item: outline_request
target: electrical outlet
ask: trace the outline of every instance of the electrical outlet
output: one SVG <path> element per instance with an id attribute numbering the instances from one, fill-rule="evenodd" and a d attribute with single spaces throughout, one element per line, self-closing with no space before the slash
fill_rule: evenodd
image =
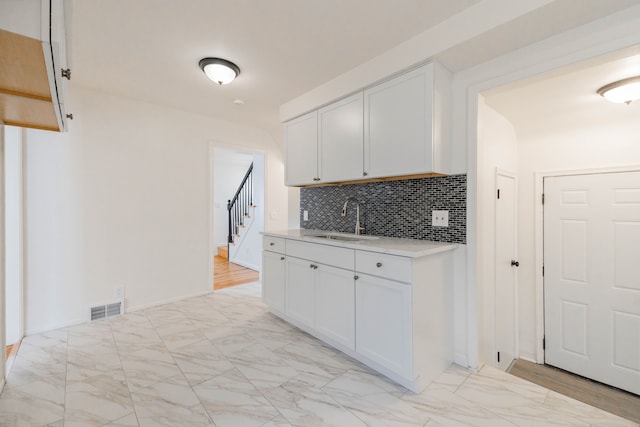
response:
<path id="1" fill-rule="evenodd" d="M 437 227 L 448 227 L 448 222 L 449 212 L 444 210 L 436 210 L 432 211 L 432 226 Z"/>
<path id="2" fill-rule="evenodd" d="M 303 219 L 304 221 L 308 221 L 308 212 L 309 211 L 305 210 L 303 212 Z"/>
<path id="3" fill-rule="evenodd" d="M 123 298 L 124 296 L 124 287 L 118 287 L 114 289 L 114 298 Z"/>

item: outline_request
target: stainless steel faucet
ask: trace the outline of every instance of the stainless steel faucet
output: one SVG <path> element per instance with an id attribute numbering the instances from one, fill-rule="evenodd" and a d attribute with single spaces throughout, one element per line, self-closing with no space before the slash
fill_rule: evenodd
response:
<path id="1" fill-rule="evenodd" d="M 355 233 L 356 235 L 360 235 L 360 231 L 362 230 L 363 232 L 364 228 L 360 226 L 360 204 L 358 200 L 352 197 L 348 197 L 345 202 L 343 206 L 341 215 L 342 217 L 346 217 L 347 211 L 347 206 L 350 200 L 356 203 L 356 216 Z"/>

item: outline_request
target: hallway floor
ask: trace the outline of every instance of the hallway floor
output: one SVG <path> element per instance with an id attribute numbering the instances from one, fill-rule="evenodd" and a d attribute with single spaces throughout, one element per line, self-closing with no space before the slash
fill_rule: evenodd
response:
<path id="1" fill-rule="evenodd" d="M 259 280 L 259 274 L 258 272 L 230 262 L 226 258 L 219 256 L 214 256 L 214 284 L 213 289 L 218 290 L 243 284 L 254 282 Z"/>
<path id="2" fill-rule="evenodd" d="M 421 394 L 414 394 L 379 375 L 359 363 L 273 316 L 260 301 L 260 284 L 254 283 L 112 318 L 28 337 L 24 339 L 0 400 L 0 425 L 15 426 L 230 426 L 515 426 L 547 425 L 586 426 L 632 426 L 637 425 L 539 386 L 490 368 L 475 373 L 453 365 Z"/>

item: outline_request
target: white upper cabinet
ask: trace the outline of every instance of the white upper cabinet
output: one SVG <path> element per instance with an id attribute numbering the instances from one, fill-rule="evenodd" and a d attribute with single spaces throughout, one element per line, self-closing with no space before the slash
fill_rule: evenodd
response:
<path id="1" fill-rule="evenodd" d="M 66 83 L 70 77 L 69 66 L 70 58 L 67 47 L 67 40 L 70 36 L 70 0 L 2 0 L 0 4 L 0 45 L 4 46 L 0 53 L 0 103 L 4 107 L 0 113 L 0 120 L 9 125 L 58 131 L 65 131 L 67 116 L 65 109 Z"/>
<path id="2" fill-rule="evenodd" d="M 298 156 L 304 155 L 292 144 L 287 144 L 287 185 L 297 186 L 355 181 L 368 179 L 448 174 L 446 146 L 443 142 L 447 137 L 450 97 L 450 73 L 437 63 L 429 63 L 315 111 L 318 122 L 317 151 L 306 150 L 306 179 L 299 173 L 302 163 Z M 298 121 L 310 115 L 285 123 L 285 138 L 289 140 L 290 127 L 299 126 Z M 315 176 L 309 178 L 313 164 L 317 164 Z"/>
<path id="3" fill-rule="evenodd" d="M 363 93 L 361 92 L 318 110 L 319 130 L 319 181 L 328 183 L 335 182 L 355 180 L 362 178 L 363 174 Z"/>
<path id="4" fill-rule="evenodd" d="M 295 186 L 356 180 L 363 176 L 363 95 L 361 92 L 313 112 L 285 124 L 286 158 L 286 185 Z"/>
<path id="5" fill-rule="evenodd" d="M 318 113 L 314 111 L 285 124 L 285 142 L 286 146 L 285 151 L 285 184 L 289 186 L 305 185 L 319 182 L 318 171 Z"/>
<path id="6" fill-rule="evenodd" d="M 366 90 L 364 94 L 365 170 L 371 178 L 420 174 L 440 171 L 437 156 L 437 147 L 440 141 L 434 137 L 434 67 L 432 63 Z"/>

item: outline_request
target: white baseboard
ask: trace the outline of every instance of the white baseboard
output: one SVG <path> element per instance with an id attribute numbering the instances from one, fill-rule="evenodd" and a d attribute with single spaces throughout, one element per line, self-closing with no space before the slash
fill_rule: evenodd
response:
<path id="1" fill-rule="evenodd" d="M 234 260 L 229 260 L 229 262 L 248 268 L 255 271 L 259 272 L 259 270 L 258 266 L 239 260 L 233 259 Z"/>
<path id="2" fill-rule="evenodd" d="M 212 288 L 211 290 L 202 291 L 190 294 L 153 302 L 152 303 L 129 307 L 125 305 L 125 315 L 127 313 L 167 304 L 185 299 L 201 296 L 209 294 L 213 292 Z M 37 329 L 27 329 L 25 332 L 25 336 L 33 335 L 54 330 L 78 325 L 88 323 L 88 319 L 79 319 L 54 325 L 50 327 Z"/>
<path id="3" fill-rule="evenodd" d="M 455 353 L 454 355 L 453 362 L 459 366 L 468 367 L 468 360 L 466 354 L 459 353 Z"/>
<path id="4" fill-rule="evenodd" d="M 141 310 L 145 309 L 159 306 L 175 302 L 186 299 L 206 295 L 214 292 L 212 289 L 211 290 L 201 291 L 191 294 L 176 297 L 163 300 L 156 301 L 151 303 L 139 305 L 131 307 L 127 307 L 127 313 Z"/>
<path id="5" fill-rule="evenodd" d="M 33 329 L 26 329 L 24 334 L 27 336 L 34 335 L 54 330 L 74 326 L 79 325 L 85 323 L 87 323 L 87 319 L 78 319 L 70 321 L 59 323 L 60 324 L 55 324 L 50 327 Z"/>
<path id="6" fill-rule="evenodd" d="M 526 356 L 520 355 L 519 359 L 520 359 L 534 363 L 538 364 L 538 362 L 533 358 Z"/>

